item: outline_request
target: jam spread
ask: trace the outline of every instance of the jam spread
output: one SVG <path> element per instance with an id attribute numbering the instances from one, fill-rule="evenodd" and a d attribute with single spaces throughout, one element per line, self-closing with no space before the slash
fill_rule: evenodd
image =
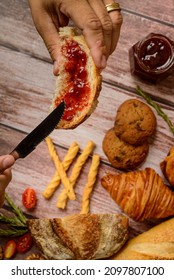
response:
<path id="1" fill-rule="evenodd" d="M 62 54 L 67 58 L 67 62 L 65 64 L 65 69 L 68 74 L 65 82 L 67 86 L 65 87 L 62 99 L 65 101 L 66 107 L 64 114 L 62 118 L 67 121 L 71 121 L 76 114 L 87 106 L 90 94 L 90 86 L 88 80 L 88 74 L 86 69 L 87 59 L 86 53 L 82 50 L 77 42 L 73 40 L 67 40 L 65 45 L 62 48 Z M 58 98 L 55 102 L 56 107 L 62 101 Z"/>
<path id="2" fill-rule="evenodd" d="M 143 40 L 138 42 L 130 49 L 129 53 L 131 69 L 132 74 L 138 75 L 140 77 L 148 80 L 152 82 L 156 82 L 166 78 L 169 74 L 174 73 L 174 43 L 164 35 L 151 33 Z"/>

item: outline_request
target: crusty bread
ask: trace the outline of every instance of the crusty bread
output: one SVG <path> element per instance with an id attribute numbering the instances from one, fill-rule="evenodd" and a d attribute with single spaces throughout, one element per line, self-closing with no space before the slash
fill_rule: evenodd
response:
<path id="1" fill-rule="evenodd" d="M 128 242 L 125 245 L 117 254 L 111 257 L 111 259 L 120 260 L 174 260 L 174 218 L 171 219 L 164 222 L 139 235 Z"/>
<path id="2" fill-rule="evenodd" d="M 28 220 L 28 227 L 38 247 L 46 259 L 101 259 L 109 257 L 117 252 L 124 244 L 128 238 L 128 219 L 124 215 L 118 214 L 74 214 L 63 218 L 47 219 L 34 219 Z"/>
<path id="3" fill-rule="evenodd" d="M 59 63 L 59 72 L 56 83 L 56 87 L 54 96 L 52 101 L 51 108 L 52 111 L 63 99 L 66 104 L 65 112 L 62 118 L 57 127 L 57 128 L 70 129 L 74 128 L 88 118 L 95 109 L 97 105 L 98 101 L 97 99 L 101 89 L 101 77 L 99 69 L 95 65 L 83 35 L 79 35 L 76 29 L 71 27 L 64 27 L 60 29 L 59 35 L 60 39 L 60 51 L 61 53 Z M 73 111 L 76 105 L 76 108 L 74 112 Z"/>

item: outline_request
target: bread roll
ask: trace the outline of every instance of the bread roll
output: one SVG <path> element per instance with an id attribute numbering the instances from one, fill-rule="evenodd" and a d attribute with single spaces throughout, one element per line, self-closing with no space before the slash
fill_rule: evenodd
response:
<path id="1" fill-rule="evenodd" d="M 126 245 L 115 255 L 111 257 L 111 259 L 120 260 L 174 260 L 174 218 L 171 219 L 164 222 L 139 235 L 126 243 Z"/>
<path id="2" fill-rule="evenodd" d="M 174 188 L 174 171 L 173 173 L 174 167 L 174 145 L 169 151 L 168 155 L 166 157 L 160 164 L 161 169 L 166 179 L 167 179 L 171 186 L 172 187 Z"/>
<path id="3" fill-rule="evenodd" d="M 128 237 L 128 219 L 124 216 L 120 214 L 74 214 L 63 218 L 47 219 L 34 219 L 28 220 L 28 227 L 38 247 L 40 248 L 41 252 L 46 259 L 101 259 L 109 257 L 117 252 L 125 243 Z"/>
<path id="4" fill-rule="evenodd" d="M 91 55 L 88 47 L 84 39 L 83 35 L 79 35 L 75 29 L 71 27 L 64 27 L 60 29 L 59 35 L 60 39 L 60 49 L 61 53 L 59 61 L 59 72 L 56 84 L 55 94 L 54 95 L 51 106 L 51 110 L 52 110 L 61 103 L 62 100 L 65 100 L 66 108 L 62 118 L 57 127 L 57 128 L 70 129 L 74 128 L 84 121 L 85 119 L 89 117 L 96 107 L 98 102 L 97 99 L 101 89 L 101 76 L 99 70 L 95 65 Z"/>

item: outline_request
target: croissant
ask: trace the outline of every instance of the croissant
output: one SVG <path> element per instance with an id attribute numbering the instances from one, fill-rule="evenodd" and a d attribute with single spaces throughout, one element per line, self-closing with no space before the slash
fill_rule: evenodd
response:
<path id="1" fill-rule="evenodd" d="M 127 217 L 121 214 L 74 214 L 62 218 L 46 219 L 30 219 L 27 221 L 30 232 L 37 246 L 45 259 L 52 259 L 56 260 L 69 259 L 101 259 L 106 258 L 116 253 L 124 245 L 128 238 L 128 221 Z"/>
<path id="2" fill-rule="evenodd" d="M 146 168 L 145 170 L 139 171 L 132 171 L 127 173 L 123 173 L 118 175 L 108 174 L 101 179 L 101 183 L 104 188 L 109 192 L 111 196 L 120 207 L 128 216 L 137 221 L 141 221 L 149 219 L 165 218 L 174 215 L 174 194 L 164 183 L 161 177 L 151 168 Z"/>
<path id="3" fill-rule="evenodd" d="M 167 156 L 160 164 L 161 169 L 165 177 L 173 188 L 174 186 L 174 145 L 170 150 L 168 155 Z"/>

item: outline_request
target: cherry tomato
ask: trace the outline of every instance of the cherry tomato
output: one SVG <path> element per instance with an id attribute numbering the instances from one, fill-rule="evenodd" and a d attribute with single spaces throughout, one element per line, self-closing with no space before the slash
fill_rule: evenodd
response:
<path id="1" fill-rule="evenodd" d="M 15 241 L 13 240 L 9 240 L 6 244 L 4 250 L 4 257 L 7 259 L 9 259 L 13 257 L 16 252 L 17 248 L 17 245 Z"/>
<path id="2" fill-rule="evenodd" d="M 36 194 L 35 190 L 31 188 L 27 188 L 22 195 L 22 200 L 23 204 L 26 208 L 31 210 L 35 208 L 36 204 Z"/>
<path id="3" fill-rule="evenodd" d="M 25 234 L 19 238 L 19 239 L 17 243 L 17 251 L 20 253 L 24 253 L 26 252 L 31 248 L 33 241 L 32 237 L 30 233 L 27 233 Z"/>

